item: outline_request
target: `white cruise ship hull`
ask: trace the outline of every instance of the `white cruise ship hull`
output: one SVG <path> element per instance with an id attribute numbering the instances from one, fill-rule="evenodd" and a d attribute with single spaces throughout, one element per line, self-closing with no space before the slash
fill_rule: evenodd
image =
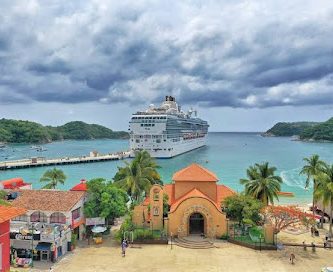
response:
<path id="1" fill-rule="evenodd" d="M 134 155 L 136 151 L 147 150 L 153 158 L 170 158 L 201 147 L 205 145 L 209 126 L 208 122 L 196 117 L 191 117 L 193 110 L 186 113 L 181 110 L 173 97 L 167 96 L 165 100 L 159 108 L 152 105 L 149 106 L 149 109 L 144 112 L 138 112 L 132 115 L 132 117 L 129 123 L 130 144 L 130 148 Z"/>
<path id="2" fill-rule="evenodd" d="M 150 144 L 146 144 L 139 148 L 135 147 L 130 148 L 134 151 L 144 150 L 148 151 L 151 156 L 155 158 L 171 158 L 184 153 L 197 149 L 206 145 L 206 136 L 201 138 L 183 140 L 176 142 L 169 141 L 162 143 L 158 146 L 158 148 L 155 147 Z"/>

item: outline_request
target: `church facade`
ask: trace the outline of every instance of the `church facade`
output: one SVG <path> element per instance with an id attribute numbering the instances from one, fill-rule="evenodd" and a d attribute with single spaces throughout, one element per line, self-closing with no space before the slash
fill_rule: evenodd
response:
<path id="1" fill-rule="evenodd" d="M 174 173 L 171 184 L 167 184 L 163 186 L 157 185 L 152 186 L 149 196 L 139 205 L 134 208 L 132 219 L 134 224 L 139 227 L 148 227 L 153 230 L 160 230 L 164 229 L 169 235 L 181 237 L 190 235 L 203 234 L 207 237 L 219 237 L 227 232 L 227 224 L 226 215 L 221 208 L 221 202 L 227 197 L 236 193 L 227 186 L 221 184 L 217 184 L 218 180 L 215 174 L 198 164 L 191 164 L 191 165 Z M 163 200 L 168 202 L 169 211 L 164 210 Z"/>

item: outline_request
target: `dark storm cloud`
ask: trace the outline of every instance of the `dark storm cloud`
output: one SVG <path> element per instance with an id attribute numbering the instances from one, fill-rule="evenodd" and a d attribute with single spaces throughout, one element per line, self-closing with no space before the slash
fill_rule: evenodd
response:
<path id="1" fill-rule="evenodd" d="M 333 71 L 333 5 L 331 1 L 321 0 L 312 3 L 299 0 L 282 2 L 258 0 L 249 2 L 241 1 L 197 1 L 193 3 L 186 1 L 178 1 L 171 4 L 143 1 L 134 2 L 102 1 L 73 1 L 69 4 L 63 0 L 44 1 L 28 0 L 23 2 L 5 0 L 1 8 L 7 11 L 0 16 L 0 103 L 12 103 L 36 101 L 74 103 L 97 101 L 104 103 L 126 102 L 131 104 L 157 102 L 167 94 L 173 94 L 184 104 L 198 104 L 202 106 L 259 107 L 269 107 L 285 105 L 333 105 L 332 75 Z"/>

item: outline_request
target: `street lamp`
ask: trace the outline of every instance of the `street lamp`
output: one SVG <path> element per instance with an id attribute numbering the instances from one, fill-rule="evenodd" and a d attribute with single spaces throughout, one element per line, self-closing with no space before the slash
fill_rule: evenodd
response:
<path id="1" fill-rule="evenodd" d="M 33 262 L 34 252 L 33 254 L 34 250 L 33 242 L 34 240 L 34 232 L 36 229 L 37 224 L 38 226 L 38 222 L 35 226 L 34 223 L 31 223 L 31 233 L 32 237 L 31 242 L 32 240 L 31 248 L 32 246 L 31 251 L 31 267 L 33 267 Z"/>

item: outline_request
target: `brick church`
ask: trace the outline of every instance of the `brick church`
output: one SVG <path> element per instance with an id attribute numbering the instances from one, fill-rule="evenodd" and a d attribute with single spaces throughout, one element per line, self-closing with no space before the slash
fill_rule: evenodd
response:
<path id="1" fill-rule="evenodd" d="M 165 230 L 170 235 L 182 237 L 190 235 L 203 234 L 208 237 L 214 237 L 224 235 L 227 231 L 227 225 L 226 216 L 221 207 L 221 202 L 227 197 L 236 193 L 227 186 L 221 184 L 217 184 L 218 180 L 215 174 L 198 164 L 192 164 L 189 166 L 180 170 L 173 175 L 171 184 L 167 184 L 163 186 L 157 185 L 152 186 L 149 196 L 139 205 L 134 208 L 133 217 L 133 222 L 136 226 L 143 227 L 148 227 L 154 230 Z M 165 194 L 168 196 L 168 202 L 170 209 L 167 216 L 163 216 L 163 198 Z"/>

